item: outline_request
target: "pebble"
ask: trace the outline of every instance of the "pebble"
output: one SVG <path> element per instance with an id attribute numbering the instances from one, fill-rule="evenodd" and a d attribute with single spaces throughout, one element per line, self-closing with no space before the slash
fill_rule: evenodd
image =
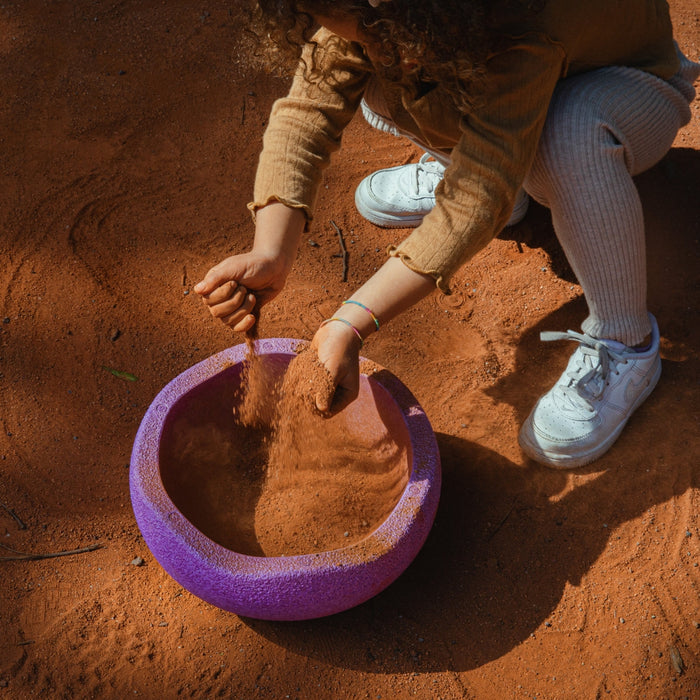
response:
<path id="1" fill-rule="evenodd" d="M 137 556 L 131 561 L 131 565 L 136 566 L 143 566 L 145 563 L 144 559 L 139 556 Z"/>
<path id="2" fill-rule="evenodd" d="M 679 650 L 675 646 L 671 646 L 669 650 L 671 665 L 674 671 L 679 675 L 683 675 L 686 669 L 686 665 L 681 655 Z"/>

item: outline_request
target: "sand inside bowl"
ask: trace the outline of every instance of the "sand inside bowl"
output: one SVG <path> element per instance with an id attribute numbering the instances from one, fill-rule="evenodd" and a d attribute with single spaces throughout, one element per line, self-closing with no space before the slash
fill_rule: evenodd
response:
<path id="1" fill-rule="evenodd" d="M 311 350 L 303 349 L 284 369 L 276 359 L 249 352 L 236 392 L 224 381 L 189 396 L 186 410 L 178 411 L 164 431 L 161 450 L 161 473 L 166 489 L 181 512 L 202 532 L 220 544 L 240 553 L 259 556 L 285 556 L 337 549 L 360 541 L 384 522 L 400 498 L 408 480 L 410 460 L 408 434 L 398 414 L 391 416 L 386 400 L 376 400 L 377 389 L 364 380 L 359 399 L 341 413 L 328 419 L 314 411 L 310 390 L 315 381 L 324 381 L 325 370 Z"/>

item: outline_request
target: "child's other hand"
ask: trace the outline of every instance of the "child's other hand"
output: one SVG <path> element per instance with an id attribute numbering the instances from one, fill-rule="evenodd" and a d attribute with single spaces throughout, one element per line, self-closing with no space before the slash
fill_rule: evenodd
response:
<path id="1" fill-rule="evenodd" d="M 328 371 L 335 386 L 335 390 L 332 394 L 325 386 L 316 388 L 316 407 L 322 414 L 336 414 L 357 398 L 359 391 L 359 354 L 360 344 L 357 337 L 351 328 L 340 322 L 335 321 L 322 326 L 316 333 L 311 345 Z"/>
<path id="2" fill-rule="evenodd" d="M 212 315 L 238 332 L 249 331 L 255 324 L 257 319 L 253 312 L 275 297 L 282 289 L 285 283 L 288 269 L 279 258 L 269 258 L 252 252 L 227 258 L 209 270 L 202 281 L 195 285 L 194 291 L 200 295 Z"/>

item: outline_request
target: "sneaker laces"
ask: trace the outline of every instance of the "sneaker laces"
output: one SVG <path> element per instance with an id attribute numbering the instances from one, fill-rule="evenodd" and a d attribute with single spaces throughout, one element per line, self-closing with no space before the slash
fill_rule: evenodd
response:
<path id="1" fill-rule="evenodd" d="M 577 360 L 565 375 L 569 380 L 567 385 L 560 384 L 563 393 L 574 407 L 581 404 L 575 398 L 583 400 L 590 411 L 594 410 L 592 402 L 600 398 L 604 392 L 608 377 L 611 371 L 616 372 L 617 363 L 626 363 L 625 346 L 619 344 L 620 348 L 619 352 L 610 346 L 610 341 L 606 342 L 588 335 L 579 333 L 570 330 L 565 332 L 543 332 L 540 336 L 541 340 L 545 342 L 560 340 L 571 340 L 579 343 L 579 347 L 574 356 Z M 573 393 L 565 391 L 572 388 Z"/>
<path id="2" fill-rule="evenodd" d="M 434 160 L 428 160 L 432 157 L 427 152 L 419 160 L 414 170 L 414 176 L 415 196 L 423 196 L 432 194 L 443 177 L 445 168 L 438 162 Z"/>

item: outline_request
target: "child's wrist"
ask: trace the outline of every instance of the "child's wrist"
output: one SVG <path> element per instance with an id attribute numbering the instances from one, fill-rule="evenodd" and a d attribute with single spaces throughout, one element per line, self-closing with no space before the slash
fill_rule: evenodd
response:
<path id="1" fill-rule="evenodd" d="M 253 247 L 254 252 L 268 258 L 283 259 L 290 267 L 296 256 L 300 239 L 306 223 L 306 218 L 302 210 L 292 208 L 278 202 L 273 202 L 257 212 L 256 219 L 256 229 Z"/>
<path id="2" fill-rule="evenodd" d="M 251 254 L 260 260 L 265 260 L 268 264 L 272 264 L 274 268 L 282 271 L 286 277 L 293 265 L 296 258 L 296 249 L 290 251 L 283 248 L 279 248 L 275 246 L 270 246 L 263 244 L 254 244 L 251 250 Z"/>
<path id="3" fill-rule="evenodd" d="M 364 341 L 372 334 L 378 331 L 381 324 L 379 319 L 370 307 L 358 301 L 349 299 L 343 302 L 336 312 L 332 316 L 332 318 L 344 323 L 354 330 L 359 337 Z"/>
<path id="4" fill-rule="evenodd" d="M 352 340 L 358 344 L 360 349 L 363 347 L 364 339 L 359 329 L 346 319 L 337 316 L 333 316 L 323 321 L 320 325 L 319 330 L 331 324 L 336 324 L 338 330 L 347 329 L 343 332 L 347 334 L 351 332 L 353 336 Z"/>

